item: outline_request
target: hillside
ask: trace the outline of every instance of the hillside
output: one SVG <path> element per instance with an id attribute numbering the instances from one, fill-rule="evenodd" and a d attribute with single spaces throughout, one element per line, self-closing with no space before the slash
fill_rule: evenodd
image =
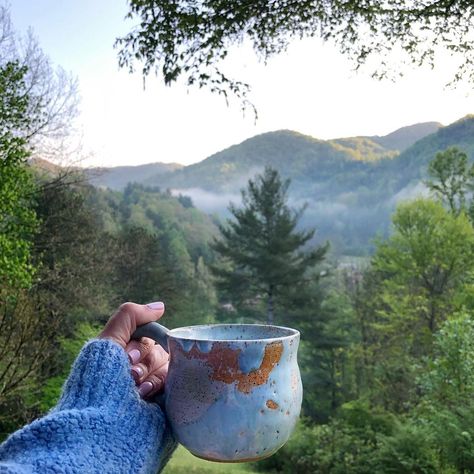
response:
<path id="1" fill-rule="evenodd" d="M 166 171 L 166 187 L 172 188 L 176 194 L 182 194 L 190 196 L 196 207 L 206 212 L 225 215 L 229 201 L 238 202 L 240 198 L 239 190 L 246 185 L 247 181 L 267 165 L 277 168 L 284 178 L 290 178 L 292 182 L 289 190 L 290 202 L 295 208 L 308 203 L 301 225 L 318 228 L 317 238 L 321 240 L 330 239 L 334 251 L 354 255 L 370 252 L 372 240 L 377 233 L 384 234 L 388 232 L 390 217 L 398 201 L 424 192 L 422 182 L 426 172 L 427 163 L 440 151 L 455 145 L 464 150 L 474 159 L 474 116 L 468 116 L 448 126 L 442 127 L 433 122 L 406 127 L 384 137 L 355 137 L 323 141 L 296 132 L 285 130 L 262 134 L 219 152 L 199 163 L 174 170 L 159 168 L 161 174 L 149 172 L 154 170 L 153 165 L 145 167 L 118 168 L 116 172 L 123 179 L 131 179 L 133 170 L 136 181 L 140 169 L 143 184 L 150 186 L 160 185 L 162 173 Z M 387 147 L 401 146 L 431 130 L 435 130 L 399 153 Z"/>
<path id="2" fill-rule="evenodd" d="M 439 127 L 435 121 L 401 128 L 385 136 L 340 138 L 326 141 L 289 130 L 281 130 L 262 134 L 248 139 L 219 152 L 200 162 L 186 167 L 176 164 L 153 163 L 144 165 L 107 168 L 92 168 L 85 170 L 93 185 L 113 189 L 123 189 L 128 182 L 137 182 L 152 186 L 159 185 L 162 176 L 166 174 L 167 187 L 182 189 L 197 188 L 214 192 L 235 192 L 243 186 L 249 178 L 268 165 L 276 167 L 285 175 L 294 180 L 330 179 L 343 173 L 352 173 L 363 168 L 360 163 L 367 162 L 373 163 L 383 160 L 393 158 L 408 145 Z"/>
<path id="3" fill-rule="evenodd" d="M 435 133 L 425 137 L 403 152 L 391 166 L 387 165 L 382 174 L 396 170 L 399 172 L 399 185 L 403 186 L 415 181 L 418 181 L 426 176 L 426 169 L 429 162 L 438 152 L 452 146 L 456 146 L 466 152 L 472 161 L 474 158 L 474 115 L 469 115 L 445 127 L 442 127 Z"/>
<path id="4" fill-rule="evenodd" d="M 299 133 L 287 130 L 283 130 L 259 135 L 226 149 L 213 155 L 199 163 L 187 166 L 167 176 L 169 187 L 180 188 L 199 187 L 208 191 L 236 191 L 265 166 L 270 165 L 280 170 L 282 174 L 293 179 L 302 176 L 313 175 L 316 165 L 325 175 L 332 175 L 342 168 L 344 164 L 358 161 L 358 157 L 352 148 L 338 144 L 316 139 Z M 145 184 L 150 184 L 155 178 L 146 179 Z"/>
<path id="5" fill-rule="evenodd" d="M 129 183 L 134 182 L 141 183 L 146 180 L 151 176 L 153 176 L 149 184 L 156 186 L 160 186 L 160 182 L 159 178 L 164 175 L 168 174 L 183 167 L 184 166 L 176 163 L 152 163 L 150 164 L 131 166 L 121 166 L 109 168 L 89 168 L 85 170 L 87 176 L 88 176 L 90 183 L 98 187 L 103 187 L 116 190 L 123 189 Z"/>
<path id="6" fill-rule="evenodd" d="M 386 149 L 402 151 L 408 148 L 426 136 L 437 132 L 443 125 L 438 122 L 426 122 L 403 127 L 385 136 L 376 136 L 366 137 L 368 138 Z"/>
<path id="7" fill-rule="evenodd" d="M 275 167 L 285 176 L 295 181 L 303 181 L 310 184 L 322 183 L 318 187 L 323 193 L 327 188 L 340 187 L 340 181 L 351 181 L 357 176 L 381 162 L 390 161 L 399 154 L 396 150 L 384 146 L 385 141 L 392 147 L 396 144 L 400 146 L 413 142 L 416 138 L 439 128 L 439 124 L 431 122 L 404 127 L 384 137 L 354 137 L 329 140 L 320 140 L 291 130 L 281 130 L 258 135 L 217 153 L 200 162 L 183 168 L 167 176 L 167 182 L 170 187 L 180 189 L 199 188 L 205 191 L 235 193 L 254 175 L 267 165 Z M 150 185 L 155 180 L 154 175 L 143 182 Z"/>

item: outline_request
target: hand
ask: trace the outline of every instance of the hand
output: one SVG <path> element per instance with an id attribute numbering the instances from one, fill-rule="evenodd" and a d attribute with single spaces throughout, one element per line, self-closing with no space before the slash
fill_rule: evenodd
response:
<path id="1" fill-rule="evenodd" d="M 157 320 L 164 314 L 164 305 L 161 301 L 144 305 L 132 303 L 123 303 L 117 312 L 110 318 L 99 337 L 112 339 L 125 349 L 132 365 L 131 372 L 142 398 L 148 398 L 163 389 L 168 369 L 168 355 L 162 347 L 149 338 L 142 338 L 138 341 L 130 340 L 131 336 L 138 326 Z"/>

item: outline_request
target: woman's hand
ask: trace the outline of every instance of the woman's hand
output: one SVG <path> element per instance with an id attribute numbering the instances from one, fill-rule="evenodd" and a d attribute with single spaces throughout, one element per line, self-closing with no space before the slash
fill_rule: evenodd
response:
<path id="1" fill-rule="evenodd" d="M 149 397 L 163 389 L 168 369 L 168 355 L 165 350 L 151 339 L 143 337 L 138 341 L 130 340 L 131 336 L 138 326 L 157 320 L 164 314 L 164 304 L 159 301 L 145 305 L 141 305 L 133 303 L 123 303 L 117 312 L 110 318 L 99 337 L 112 339 L 124 348 L 128 355 L 132 365 L 131 369 L 132 375 L 138 387 L 138 391 L 143 398 Z"/>

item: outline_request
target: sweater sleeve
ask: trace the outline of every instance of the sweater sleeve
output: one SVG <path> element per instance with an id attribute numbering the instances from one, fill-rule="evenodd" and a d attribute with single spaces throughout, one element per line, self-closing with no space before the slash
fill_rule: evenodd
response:
<path id="1" fill-rule="evenodd" d="M 16 474 L 31 473 L 98 473 L 129 474 L 134 473 L 153 474 L 162 469 L 172 453 L 176 445 L 163 412 L 157 404 L 144 401 L 140 398 L 131 375 L 127 355 L 121 347 L 112 341 L 103 339 L 92 341 L 85 345 L 75 362 L 57 406 L 46 416 L 33 422 L 10 436 L 0 447 L 0 473 Z"/>

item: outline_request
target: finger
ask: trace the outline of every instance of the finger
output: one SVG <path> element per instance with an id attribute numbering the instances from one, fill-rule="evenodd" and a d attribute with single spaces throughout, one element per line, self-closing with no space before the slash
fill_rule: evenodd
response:
<path id="1" fill-rule="evenodd" d="M 155 345 L 151 351 L 144 357 L 140 363 L 133 365 L 131 369 L 133 377 L 138 384 L 142 383 L 149 375 L 154 373 L 158 370 L 164 365 L 168 363 L 168 354 L 159 345 Z"/>
<path id="2" fill-rule="evenodd" d="M 168 362 L 167 362 L 154 372 L 148 375 L 144 381 L 139 385 L 138 390 L 139 393 L 142 398 L 148 398 L 154 395 L 160 391 L 164 388 L 166 378 L 168 371 Z"/>
<path id="3" fill-rule="evenodd" d="M 138 340 L 132 340 L 125 346 L 125 350 L 129 357 L 130 361 L 132 365 L 137 364 L 155 347 L 155 342 L 152 338 L 143 337 Z"/>
<path id="4" fill-rule="evenodd" d="M 145 323 L 158 320 L 163 314 L 165 309 L 163 302 L 156 302 L 143 305 L 128 302 L 121 305 L 118 310 L 109 320 L 99 336 L 101 338 L 111 338 L 121 345 L 124 349 L 130 340 L 131 336 L 138 326 L 145 324 Z"/>

